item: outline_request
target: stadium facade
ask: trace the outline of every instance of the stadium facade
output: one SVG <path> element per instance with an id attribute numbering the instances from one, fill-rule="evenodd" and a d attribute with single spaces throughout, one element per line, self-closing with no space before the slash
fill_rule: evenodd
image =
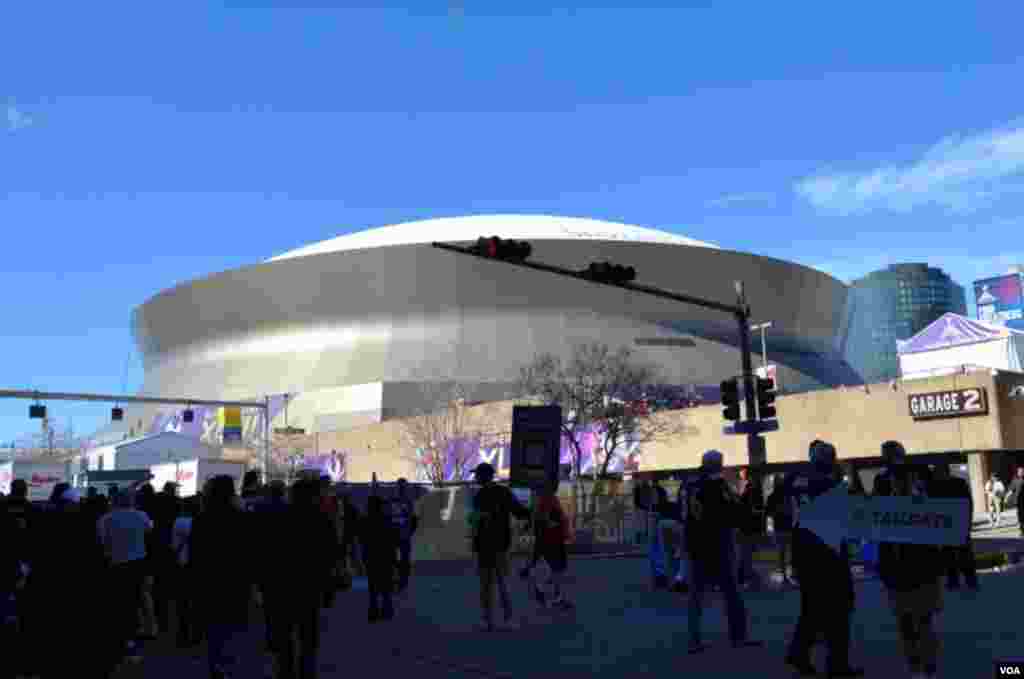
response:
<path id="1" fill-rule="evenodd" d="M 520 215 L 491 215 L 427 220 L 362 231 L 305 247 L 254 265 L 212 275 L 161 292 L 133 311 L 133 333 L 144 363 L 144 394 L 249 400 L 289 393 L 289 424 L 311 431 L 337 431 L 415 413 L 425 405 L 426 386 L 456 383 L 470 390 L 475 401 L 507 399 L 521 368 L 542 351 L 568 356 L 573 344 L 593 340 L 634 349 L 639 359 L 660 365 L 664 381 L 701 391 L 740 371 L 735 318 L 722 313 L 433 249 L 430 241 L 465 243 L 490 235 L 532 242 L 534 260 L 580 269 L 597 260 L 635 266 L 639 282 L 729 303 L 734 302 L 733 281 L 744 280 L 755 321 L 773 321 L 766 347 L 782 388 L 791 392 L 861 382 L 841 355 L 848 329 L 847 286 L 824 273 L 791 262 L 730 250 L 661 231 L 587 219 Z M 134 409 L 127 419 L 145 430 L 167 428 L 167 412 Z M 274 407 L 275 427 L 283 415 Z"/>

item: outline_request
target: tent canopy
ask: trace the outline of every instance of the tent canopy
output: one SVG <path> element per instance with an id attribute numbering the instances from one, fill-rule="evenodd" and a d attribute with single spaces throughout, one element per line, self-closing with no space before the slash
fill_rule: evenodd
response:
<path id="1" fill-rule="evenodd" d="M 903 341 L 897 341 L 897 354 L 906 354 L 923 352 L 1019 336 L 1024 338 L 1024 332 L 980 321 L 973 320 L 953 313 L 945 313 L 911 338 Z"/>

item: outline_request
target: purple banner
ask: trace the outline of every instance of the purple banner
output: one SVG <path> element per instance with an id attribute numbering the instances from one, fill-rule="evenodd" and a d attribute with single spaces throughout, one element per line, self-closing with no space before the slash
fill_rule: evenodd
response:
<path id="1" fill-rule="evenodd" d="M 474 468 L 481 463 L 491 464 L 498 471 L 500 479 L 508 476 L 510 456 L 508 442 L 489 443 L 473 437 L 451 440 L 445 452 L 444 469 L 445 481 L 465 481 L 470 479 Z M 583 475 L 594 474 L 595 468 L 599 471 L 603 458 L 604 433 L 597 427 L 589 427 L 579 435 L 580 470 Z M 613 473 L 638 471 L 641 453 L 639 444 L 634 441 L 627 441 L 619 444 L 606 471 Z M 431 451 L 416 449 L 416 457 L 418 461 L 418 481 L 429 481 L 436 464 Z M 568 437 L 563 436 L 559 464 L 574 466 L 576 448 Z"/>

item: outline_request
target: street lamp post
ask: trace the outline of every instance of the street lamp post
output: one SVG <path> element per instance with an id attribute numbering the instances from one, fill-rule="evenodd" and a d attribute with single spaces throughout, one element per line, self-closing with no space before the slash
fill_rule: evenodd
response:
<path id="1" fill-rule="evenodd" d="M 762 323 L 749 326 L 751 330 L 755 332 L 760 331 L 761 335 L 762 353 L 762 367 L 767 367 L 766 330 L 767 330 L 773 327 L 773 322 L 769 321 Z"/>

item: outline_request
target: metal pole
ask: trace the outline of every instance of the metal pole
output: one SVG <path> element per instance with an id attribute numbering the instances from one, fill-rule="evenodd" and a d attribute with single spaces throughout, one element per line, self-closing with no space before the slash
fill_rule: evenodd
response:
<path id="1" fill-rule="evenodd" d="M 739 326 L 742 370 L 744 389 L 744 397 L 746 412 L 744 419 L 748 422 L 753 422 L 757 421 L 755 395 L 753 385 L 753 367 L 749 318 L 750 312 L 746 300 L 742 282 L 737 282 L 736 289 L 738 295 L 739 307 L 736 315 Z M 763 442 L 759 435 L 751 433 L 747 435 L 749 465 L 755 469 L 750 470 L 752 479 L 760 482 L 761 453 Z"/>
<path id="2" fill-rule="evenodd" d="M 92 402 L 139 403 L 197 406 L 231 406 L 245 408 L 263 408 L 264 404 L 258 402 L 238 401 L 227 401 L 181 398 L 152 397 L 96 394 L 55 392 L 45 392 L 21 390 L 0 390 L 0 398 L 8 398 L 28 400 L 60 400 Z"/>
<path id="3" fill-rule="evenodd" d="M 270 432 L 270 412 L 269 408 L 270 402 L 270 397 L 266 395 L 264 403 L 264 483 L 269 483 L 271 449 Z"/>
<path id="4" fill-rule="evenodd" d="M 761 329 L 762 356 L 762 367 L 767 367 L 767 360 L 766 337 L 766 331 L 768 326 L 766 324 L 762 324 Z"/>

